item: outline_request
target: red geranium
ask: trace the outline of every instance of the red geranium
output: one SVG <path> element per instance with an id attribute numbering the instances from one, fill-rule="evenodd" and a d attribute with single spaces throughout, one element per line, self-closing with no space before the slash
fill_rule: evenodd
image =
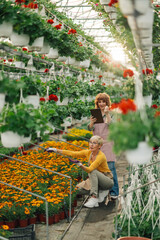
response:
<path id="1" fill-rule="evenodd" d="M 8 59 L 8 62 L 13 62 L 13 59 Z"/>
<path id="2" fill-rule="evenodd" d="M 83 45 L 80 41 L 78 44 L 79 46 L 83 46 Z"/>
<path id="3" fill-rule="evenodd" d="M 68 32 L 68 34 L 76 34 L 78 32 L 74 29 L 70 29 Z"/>
<path id="4" fill-rule="evenodd" d="M 101 84 L 104 86 L 107 84 L 103 83 Z"/>
<path id="5" fill-rule="evenodd" d="M 110 109 L 112 110 L 118 108 L 118 105 L 120 104 L 116 103 L 112 103 Z"/>
<path id="6" fill-rule="evenodd" d="M 121 110 L 123 114 L 127 114 L 129 110 L 130 111 L 131 110 L 132 111 L 136 111 L 137 108 L 136 107 L 135 102 L 134 104 L 133 100 L 129 99 L 125 100 L 127 99 L 122 99 L 118 105 L 119 109 Z"/>
<path id="7" fill-rule="evenodd" d="M 94 82 L 94 80 L 90 80 L 90 82 Z"/>
<path id="8" fill-rule="evenodd" d="M 49 19 L 48 21 L 47 19 L 47 23 L 52 24 L 54 23 L 53 19 Z"/>
<path id="9" fill-rule="evenodd" d="M 102 75 L 99 75 L 99 78 L 102 78 Z"/>
<path id="10" fill-rule="evenodd" d="M 15 0 L 15 3 L 20 4 L 25 2 L 25 0 Z"/>
<path id="11" fill-rule="evenodd" d="M 49 73 L 49 69 L 47 68 L 43 71 L 47 73 L 48 71 Z"/>
<path id="12" fill-rule="evenodd" d="M 46 98 L 42 97 L 41 96 L 40 101 L 45 101 L 45 99 Z"/>
<path id="13" fill-rule="evenodd" d="M 118 3 L 118 0 L 110 0 L 109 4 L 107 5 L 111 7 L 113 4 Z"/>
<path id="14" fill-rule="evenodd" d="M 125 69 L 123 73 L 123 77 L 126 78 L 127 76 L 131 77 L 135 74 L 134 73 L 131 69 Z"/>
<path id="15" fill-rule="evenodd" d="M 157 111 L 154 116 L 155 117 L 160 117 L 160 111 Z"/>
<path id="16" fill-rule="evenodd" d="M 60 29 L 61 29 L 62 24 L 59 24 L 54 26 L 57 30 Z"/>
<path id="17" fill-rule="evenodd" d="M 58 97 L 56 95 L 52 94 L 50 95 L 49 96 L 49 100 L 54 100 L 56 103 L 58 101 Z"/>
<path id="18" fill-rule="evenodd" d="M 38 8 L 38 4 L 35 4 L 32 2 L 27 5 L 29 7 L 27 8 L 36 9 Z"/>
<path id="19" fill-rule="evenodd" d="M 159 107 L 155 104 L 154 104 L 150 107 L 153 108 L 157 109 Z"/>
<path id="20" fill-rule="evenodd" d="M 21 49 L 24 51 L 28 51 L 28 49 L 24 47 Z"/>
<path id="21" fill-rule="evenodd" d="M 77 84 L 79 82 L 77 81 L 74 83 Z"/>
<path id="22" fill-rule="evenodd" d="M 152 69 L 145 68 L 147 69 L 145 70 L 144 68 L 142 71 L 143 74 L 146 75 L 144 74 L 150 75 L 148 74 L 153 74 L 153 73 Z"/>

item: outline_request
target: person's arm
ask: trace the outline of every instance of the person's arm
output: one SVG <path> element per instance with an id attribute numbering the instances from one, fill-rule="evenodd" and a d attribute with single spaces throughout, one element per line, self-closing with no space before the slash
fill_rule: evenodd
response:
<path id="1" fill-rule="evenodd" d="M 69 156 L 76 158 L 82 157 L 87 155 L 88 151 L 88 150 L 77 151 L 73 151 L 67 150 L 57 149 L 57 153 L 58 153 Z"/>
<path id="2" fill-rule="evenodd" d="M 97 169 L 97 168 L 103 161 L 103 157 L 101 156 L 97 156 L 95 161 L 88 167 L 87 167 L 83 165 L 80 166 L 80 168 L 81 168 L 88 173 L 92 172 L 93 170 Z"/>

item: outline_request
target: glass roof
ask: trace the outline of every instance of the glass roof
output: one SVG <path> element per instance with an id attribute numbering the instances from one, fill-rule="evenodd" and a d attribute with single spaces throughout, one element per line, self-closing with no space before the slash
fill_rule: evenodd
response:
<path id="1" fill-rule="evenodd" d="M 71 18 L 76 24 L 80 24 L 82 27 L 85 33 L 90 36 L 94 36 L 95 42 L 98 42 L 103 48 L 107 50 L 109 48 L 117 47 L 117 43 L 114 42 L 114 39 L 109 36 L 110 33 L 107 31 L 107 27 L 104 27 L 103 22 L 105 20 L 103 17 L 99 16 L 99 13 L 94 10 L 93 9 L 91 5 L 85 0 L 51 0 L 52 3 L 56 3 L 58 10 L 58 11 L 66 13 L 67 17 Z"/>

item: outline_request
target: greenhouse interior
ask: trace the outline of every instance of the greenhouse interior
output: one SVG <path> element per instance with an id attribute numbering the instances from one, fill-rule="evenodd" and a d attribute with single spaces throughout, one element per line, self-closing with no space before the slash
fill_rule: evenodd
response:
<path id="1" fill-rule="evenodd" d="M 160 0 L 0 0 L 0 7 L 0 185 L 0 239 L 5 240 L 136 240 L 160 240 Z"/>

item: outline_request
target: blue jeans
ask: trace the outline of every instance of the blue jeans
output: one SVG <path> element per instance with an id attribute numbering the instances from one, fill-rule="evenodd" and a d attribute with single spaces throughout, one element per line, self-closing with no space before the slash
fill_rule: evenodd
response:
<path id="1" fill-rule="evenodd" d="M 113 175 L 113 179 L 114 183 L 113 187 L 110 189 L 110 195 L 113 196 L 118 196 L 119 194 L 119 188 L 117 175 L 115 166 L 115 162 L 107 162 L 108 164 L 108 166 L 111 171 Z"/>

